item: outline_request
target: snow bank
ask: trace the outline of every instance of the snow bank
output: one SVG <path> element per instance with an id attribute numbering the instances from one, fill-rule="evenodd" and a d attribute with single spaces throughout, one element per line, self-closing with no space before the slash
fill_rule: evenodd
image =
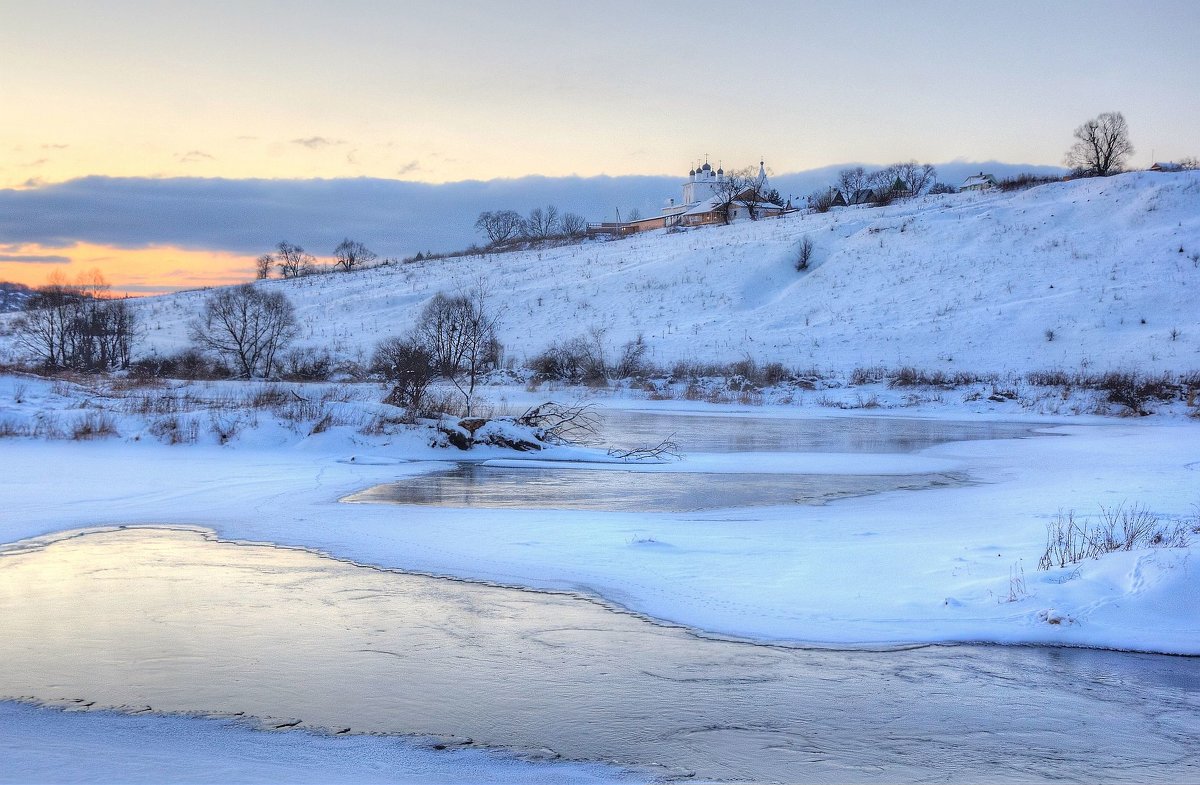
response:
<path id="1" fill-rule="evenodd" d="M 56 531 L 106 524 L 188 524 L 212 528 L 223 537 L 301 546 L 359 562 L 519 585 L 580 591 L 643 613 L 711 632 L 757 639 L 840 646 L 949 641 L 1066 644 L 1200 654 L 1200 630 L 1193 604 L 1200 591 L 1189 549 L 1115 554 L 1044 574 L 1034 570 L 1045 545 L 1046 526 L 1062 509 L 1093 516 L 1101 506 L 1140 502 L 1165 519 L 1194 515 L 1200 457 L 1200 422 L 1084 419 L 1076 426 L 1042 418 L 1048 435 L 1033 438 L 949 443 L 913 454 L 855 456 L 870 469 L 951 468 L 976 484 L 850 498 L 815 507 L 795 506 L 657 514 L 544 510 L 479 510 L 338 503 L 339 499 L 363 488 L 440 468 L 463 453 L 429 448 L 425 437 L 413 431 L 368 436 L 347 425 L 316 432 L 260 414 L 260 421 L 222 446 L 209 429 L 196 445 L 167 445 L 137 429 L 137 418 L 115 420 L 120 436 L 82 441 L 11 438 L 0 441 L 0 540 L 8 542 Z M 22 381 L 24 404 L 12 404 L 14 377 L 0 377 L 0 419 L 17 409 L 50 407 L 63 422 L 80 414 L 83 395 L 42 381 Z M 738 471 L 818 466 L 839 456 L 689 454 L 671 470 Z M 509 460 L 513 455 L 494 448 L 471 452 L 480 459 Z M 588 452 L 546 453 L 548 460 L 577 462 Z M 807 411 L 777 407 L 773 417 L 806 417 Z M 924 416 L 962 416 L 952 409 L 924 410 Z M 1011 577 L 1024 572 L 1025 590 L 1014 592 Z M 622 464 L 621 471 L 659 469 Z"/>
<path id="2" fill-rule="evenodd" d="M 621 772 L 594 765 L 526 761 L 508 754 L 472 749 L 437 750 L 419 740 L 357 735 L 335 736 L 299 732 L 273 733 L 255 731 L 236 721 L 185 717 L 133 716 L 109 712 L 59 711 L 0 701 L 0 782 L 151 783 L 467 783 L 602 783 L 640 781 Z"/>

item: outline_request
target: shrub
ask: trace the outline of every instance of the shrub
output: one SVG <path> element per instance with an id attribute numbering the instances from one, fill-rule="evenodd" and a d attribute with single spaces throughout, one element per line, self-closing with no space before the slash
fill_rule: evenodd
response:
<path id="1" fill-rule="evenodd" d="M 874 366 L 870 367 L 856 367 L 851 373 L 849 379 L 849 384 L 856 386 L 878 383 L 887 377 L 888 370 L 882 366 Z"/>
<path id="2" fill-rule="evenodd" d="M 1022 173 L 1011 177 L 1002 179 L 997 182 L 998 188 L 1003 191 L 1010 191 L 1021 190 L 1043 184 L 1057 182 L 1059 179 L 1053 176 L 1039 175 L 1035 175 L 1030 173 Z"/>
<path id="3" fill-rule="evenodd" d="M 98 438 L 118 435 L 115 420 L 106 412 L 87 412 L 72 425 L 71 438 L 75 440 Z"/>
<path id="4" fill-rule="evenodd" d="M 796 255 L 794 263 L 795 269 L 799 271 L 807 270 L 810 264 L 814 250 L 814 243 L 810 237 L 805 236 L 796 250 Z"/>
<path id="5" fill-rule="evenodd" d="M 1101 507 L 1100 520 L 1095 522 L 1082 518 L 1077 519 L 1073 510 L 1066 513 L 1060 512 L 1055 520 L 1047 524 L 1047 545 L 1038 565 L 1038 570 L 1047 570 L 1122 550 L 1127 551 L 1143 548 L 1164 548 L 1185 547 L 1189 546 L 1191 530 L 1187 524 L 1176 521 L 1164 523 L 1148 509 L 1136 504 L 1127 509 L 1123 504 L 1113 508 Z"/>
<path id="6" fill-rule="evenodd" d="M 567 381 L 571 383 L 589 383 L 602 382 L 607 379 L 608 372 L 602 340 L 603 332 L 598 330 L 592 330 L 588 334 L 553 343 L 540 353 L 529 360 L 527 366 L 543 379 L 555 379 Z"/>
<path id="7" fill-rule="evenodd" d="M 198 440 L 199 432 L 199 425 L 194 419 L 175 416 L 169 416 L 157 420 L 151 424 L 148 430 L 154 436 L 167 444 L 192 444 Z"/>
<path id="8" fill-rule="evenodd" d="M 1065 371 L 1060 369 L 1048 369 L 1050 370 L 1034 371 L 1028 372 L 1025 377 L 1028 383 L 1035 386 L 1046 386 L 1067 387 L 1072 386 L 1075 381 L 1072 376 Z"/>
<path id="9" fill-rule="evenodd" d="M 308 347 L 289 350 L 282 357 L 279 364 L 281 369 L 281 378 L 292 381 L 326 381 L 332 376 L 335 366 L 335 360 L 329 352 Z"/>
<path id="10" fill-rule="evenodd" d="M 30 431 L 27 426 L 11 418 L 0 418 L 0 438 L 8 438 L 29 435 Z"/>
<path id="11" fill-rule="evenodd" d="M 621 356 L 615 369 L 616 377 L 626 379 L 646 375 L 652 370 L 645 360 L 645 355 L 649 346 L 645 343 L 643 335 L 639 333 L 637 337 L 624 345 Z"/>
<path id="12" fill-rule="evenodd" d="M 434 375 L 434 364 L 432 355 L 426 348 L 411 339 L 401 338 L 391 338 L 379 343 L 373 355 L 371 368 L 393 386 L 384 403 L 415 411 L 421 410 L 424 397 Z"/>

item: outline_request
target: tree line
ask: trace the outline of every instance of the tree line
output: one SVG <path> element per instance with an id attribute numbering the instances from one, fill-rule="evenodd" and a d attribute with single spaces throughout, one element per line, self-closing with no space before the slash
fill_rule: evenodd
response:
<path id="1" fill-rule="evenodd" d="M 333 252 L 331 265 L 323 270 L 315 256 L 307 252 L 302 246 L 284 241 L 280 241 L 273 252 L 260 255 L 256 260 L 256 279 L 263 280 L 269 278 L 272 270 L 276 270 L 281 278 L 288 279 L 302 277 L 330 270 L 348 272 L 368 267 L 378 259 L 378 254 L 361 242 L 346 238 L 337 245 Z"/>
<path id="2" fill-rule="evenodd" d="M 937 171 L 933 165 L 910 160 L 870 171 L 861 166 L 840 170 L 836 182 L 810 194 L 807 201 L 809 207 L 819 212 L 826 212 L 834 206 L 864 204 L 884 206 L 903 198 L 918 196 L 928 193 L 955 192 L 952 187 L 936 181 Z"/>
<path id="3" fill-rule="evenodd" d="M 555 205 L 549 205 L 544 208 L 535 206 L 525 217 L 511 209 L 481 212 L 475 223 L 475 229 L 485 236 L 490 246 L 499 246 L 516 242 L 534 242 L 561 238 L 565 239 L 583 236 L 586 232 L 587 224 L 584 218 L 572 212 L 561 213 Z"/>
<path id="4" fill-rule="evenodd" d="M 128 367 L 137 333 L 137 322 L 125 299 L 111 298 L 109 285 L 98 270 L 91 270 L 70 281 L 60 272 L 53 272 L 47 285 L 38 288 L 24 304 L 24 313 L 15 326 L 16 343 L 31 354 L 46 368 L 85 371 L 103 371 Z"/>

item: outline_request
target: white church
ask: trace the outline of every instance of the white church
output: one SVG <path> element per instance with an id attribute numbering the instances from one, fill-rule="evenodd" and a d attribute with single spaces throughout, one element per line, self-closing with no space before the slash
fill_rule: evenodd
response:
<path id="1" fill-rule="evenodd" d="M 665 226 L 697 226 L 726 223 L 725 206 L 730 196 L 723 168 L 713 169 L 706 160 L 703 165 L 688 172 L 688 180 L 682 184 L 682 201 L 677 203 L 671 198 L 661 211 Z M 784 211 L 783 207 L 766 201 L 763 195 L 769 190 L 764 162 L 760 161 L 759 171 L 751 184 L 735 195 L 729 206 L 729 221 L 775 217 Z"/>
<path id="2" fill-rule="evenodd" d="M 722 168 L 713 169 L 707 160 L 703 164 L 692 168 L 682 186 L 681 200 L 668 199 L 658 216 L 620 223 L 589 224 L 588 233 L 592 236 L 600 235 L 621 236 L 654 229 L 677 227 L 693 227 L 726 223 L 726 208 L 730 223 L 748 219 L 773 218 L 787 211 L 785 207 L 764 200 L 769 188 L 764 162 L 760 161 L 759 171 L 749 184 L 736 194 L 730 194 L 729 179 Z"/>

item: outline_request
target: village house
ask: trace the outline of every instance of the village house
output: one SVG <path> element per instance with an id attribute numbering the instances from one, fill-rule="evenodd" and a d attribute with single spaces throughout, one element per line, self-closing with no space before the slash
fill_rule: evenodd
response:
<path id="1" fill-rule="evenodd" d="M 998 185 L 998 180 L 992 175 L 981 172 L 977 175 L 973 175 L 967 178 L 959 188 L 959 192 L 980 191 L 989 189 Z"/>

